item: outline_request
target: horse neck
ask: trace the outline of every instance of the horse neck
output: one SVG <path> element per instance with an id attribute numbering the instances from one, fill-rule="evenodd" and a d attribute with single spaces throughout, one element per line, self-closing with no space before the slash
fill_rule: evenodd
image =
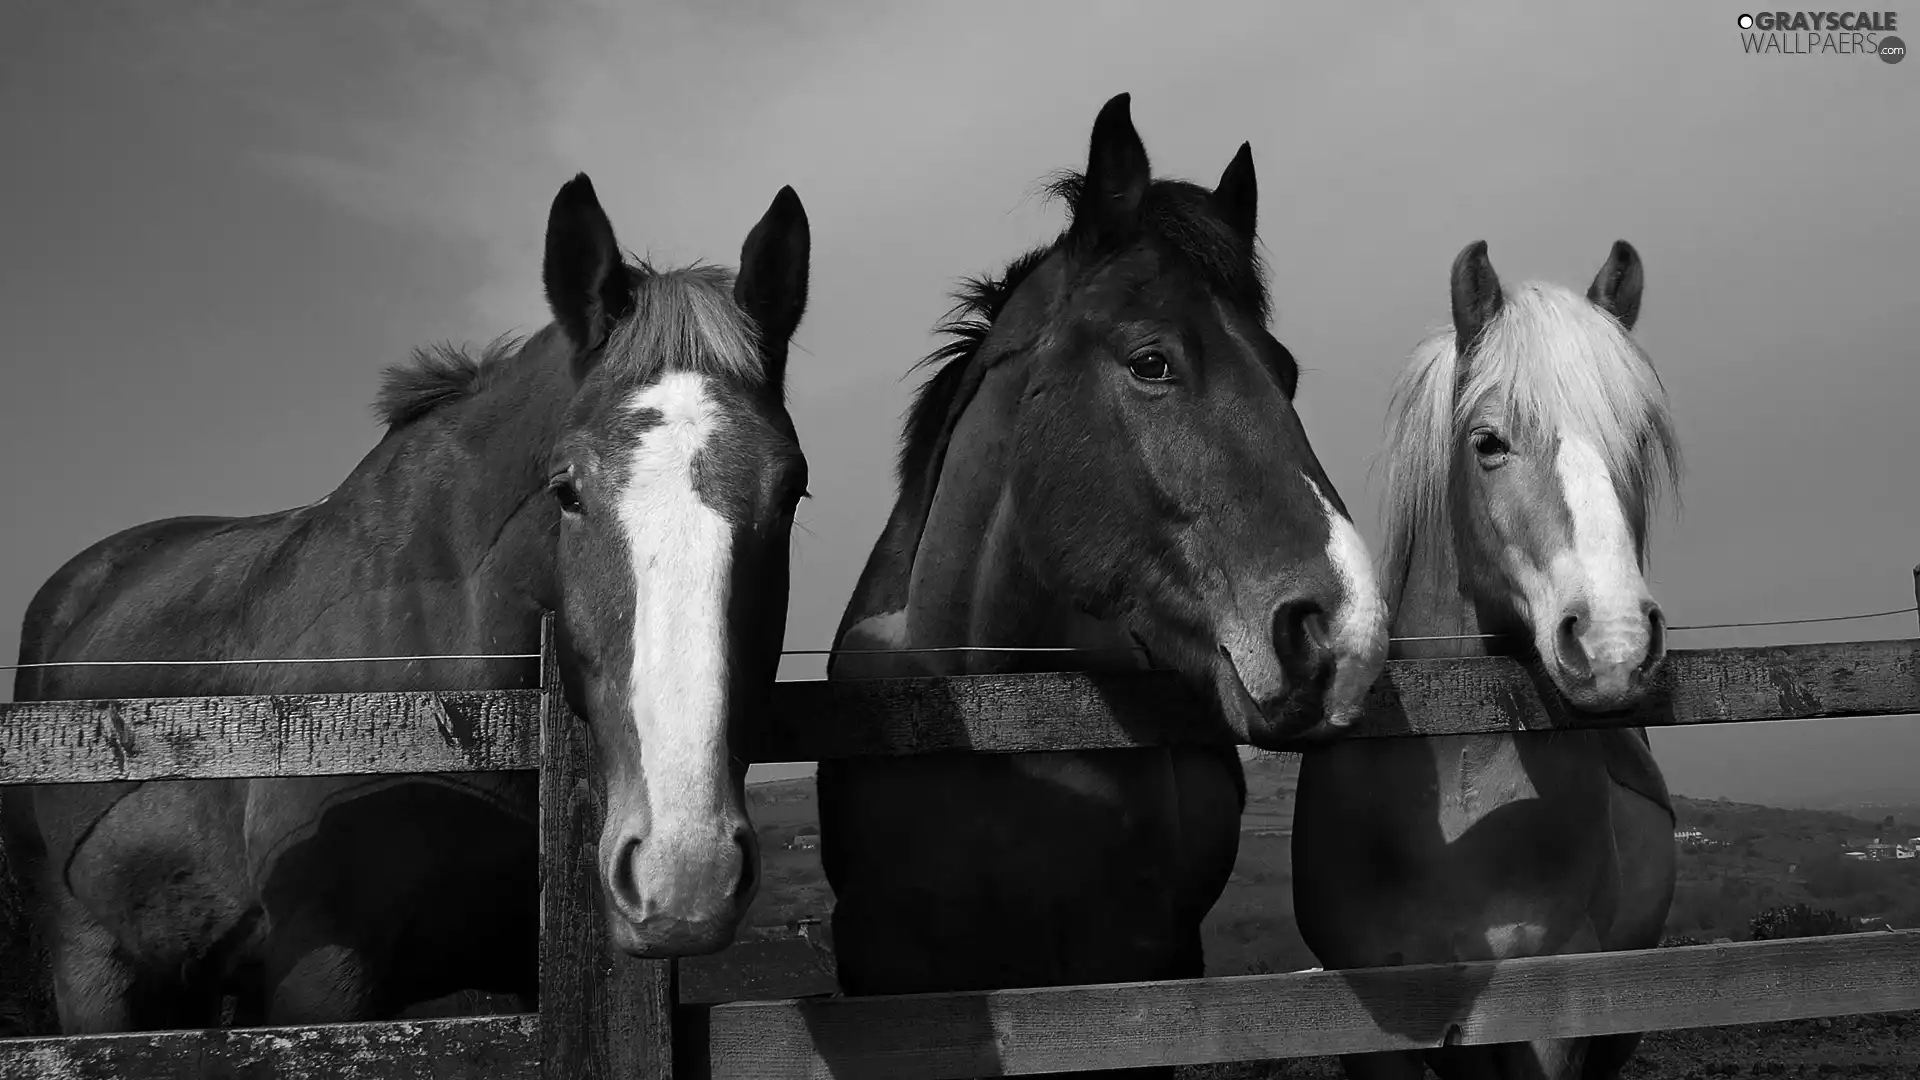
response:
<path id="1" fill-rule="evenodd" d="M 987 374 L 951 434 L 909 572 L 903 643 L 908 647 L 1033 646 L 1044 633 L 1046 600 L 1019 558 L 1012 527 L 1015 506 L 1010 481 L 1012 412 L 1021 388 L 1016 366 L 1008 363 Z M 962 653 L 923 654 L 913 660 L 916 667 L 948 674 L 977 673 L 1009 670 L 1018 654 Z"/>
<path id="2" fill-rule="evenodd" d="M 456 640 L 511 624 L 510 637 L 537 640 L 537 616 L 528 614 L 528 606 L 552 608 L 557 598 L 552 520 L 556 512 L 543 498 L 549 449 L 570 396 L 571 382 L 533 357 L 532 369 L 386 437 L 328 501 L 340 513 L 354 515 L 355 531 L 371 540 L 367 558 L 381 562 L 385 579 L 422 588 L 461 590 L 466 625 L 421 629 Z"/>
<path id="3" fill-rule="evenodd" d="M 1115 650 L 1114 657 L 1127 658 L 1129 641 L 1121 630 L 1078 612 L 1065 598 L 1050 591 L 1023 559 L 1016 534 L 1011 441 L 1025 374 L 1011 362 L 989 371 L 954 429 L 916 538 L 903 535 L 905 523 L 921 518 L 913 494 L 904 492 L 886 532 L 877 544 L 845 621 L 840 646 L 848 650 L 983 647 L 1080 647 Z M 925 674 L 956 675 L 1090 667 L 1104 657 L 958 651 L 863 657 L 844 652 L 836 661 L 835 674 L 844 677 Z"/>
<path id="4" fill-rule="evenodd" d="M 1450 520 L 1415 524 L 1406 575 L 1395 600 L 1390 657 L 1397 659 L 1453 658 L 1488 655 L 1486 640 L 1473 636 L 1484 632 L 1477 610 L 1462 588 L 1457 553 Z M 1427 637 L 1441 640 L 1402 640 Z"/>

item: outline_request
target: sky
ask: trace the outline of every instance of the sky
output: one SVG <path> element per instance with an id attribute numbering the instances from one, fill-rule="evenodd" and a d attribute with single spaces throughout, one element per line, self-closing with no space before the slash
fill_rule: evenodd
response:
<path id="1" fill-rule="evenodd" d="M 1462 245 L 1485 238 L 1498 273 L 1585 288 L 1617 237 L 1637 245 L 1648 280 L 1638 334 L 1670 390 L 1687 465 L 1682 510 L 1655 527 L 1651 584 L 1676 625 L 1848 614 L 1913 604 L 1912 566 L 1920 560 L 1920 60 L 1888 66 L 1873 56 L 1744 54 L 1733 1 L 1542 4 L 971 3 L 757 0 L 605 4 L 382 0 L 74 4 L 25 0 L 0 43 L 0 275 L 6 361 L 1 407 L 0 653 L 13 657 L 29 596 L 64 560 L 108 533 L 165 515 L 260 513 L 308 503 L 332 489 L 379 437 L 369 404 L 381 369 L 430 340 L 481 341 L 546 322 L 538 269 L 548 203 L 575 171 L 589 172 L 624 244 L 656 262 L 731 261 L 779 186 L 795 186 L 813 224 L 812 294 L 790 369 L 792 412 L 812 468 L 795 549 L 788 648 L 824 648 L 895 495 L 890 471 L 899 420 L 957 277 L 997 268 L 1062 225 L 1038 187 L 1051 170 L 1080 167 L 1101 103 L 1124 90 L 1157 172 L 1212 184 L 1243 140 L 1252 143 L 1279 335 L 1304 366 L 1298 405 L 1318 455 L 1371 543 L 1379 544 L 1377 455 L 1390 384 L 1423 332 L 1447 318 L 1447 267 Z M 1920 792 L 1920 717 L 1655 731 L 1654 746 L 1676 792 L 1786 804 L 1899 788 Z M 1677 648 L 1915 636 L 1914 615 L 1858 622 L 1674 634 Z M 819 677 L 819 659 L 802 656 L 782 676 Z"/>

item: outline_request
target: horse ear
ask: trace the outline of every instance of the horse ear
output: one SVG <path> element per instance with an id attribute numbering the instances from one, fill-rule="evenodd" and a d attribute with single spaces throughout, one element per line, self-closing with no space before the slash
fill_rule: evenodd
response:
<path id="1" fill-rule="evenodd" d="M 1257 180 L 1249 143 L 1244 142 L 1223 173 L 1211 197 L 1214 211 L 1240 234 L 1250 239 L 1255 235 L 1257 222 Z"/>
<path id="2" fill-rule="evenodd" d="M 1091 133 L 1088 165 L 1074 214 L 1075 229 L 1095 238 L 1129 232 L 1137 225 L 1139 213 L 1150 181 L 1150 164 L 1143 144 L 1130 118 L 1130 93 L 1120 93 L 1109 100 L 1097 116 Z"/>
<path id="3" fill-rule="evenodd" d="M 551 207 L 546 235 L 542 277 L 550 309 L 580 357 L 599 348 L 613 326 L 632 312 L 633 296 L 613 230 L 587 175 L 581 172 L 560 188 Z"/>
<path id="4" fill-rule="evenodd" d="M 734 293 L 737 304 L 756 322 L 770 381 L 778 383 L 783 379 L 789 341 L 804 315 L 807 299 L 810 262 L 810 223 L 800 199 L 791 186 L 783 186 L 743 244 Z"/>
<path id="5" fill-rule="evenodd" d="M 1615 241 L 1608 257 L 1589 288 L 1587 298 L 1597 306 L 1614 316 L 1629 333 L 1636 323 L 1640 308 L 1644 279 L 1642 263 L 1634 247 L 1624 239 Z"/>
<path id="6" fill-rule="evenodd" d="M 1451 302 L 1457 349 L 1461 356 L 1465 356 L 1483 331 L 1498 315 L 1503 302 L 1501 286 L 1488 256 L 1488 246 L 1485 240 L 1477 240 L 1463 248 L 1454 261 L 1451 272 Z"/>

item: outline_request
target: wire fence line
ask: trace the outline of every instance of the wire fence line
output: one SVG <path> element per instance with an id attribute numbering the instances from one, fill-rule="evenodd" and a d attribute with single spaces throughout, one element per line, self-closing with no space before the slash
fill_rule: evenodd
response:
<path id="1" fill-rule="evenodd" d="M 449 660 L 539 660 L 540 653 L 458 653 L 344 657 L 300 657 L 172 660 L 62 661 L 0 665 L 0 671 L 66 667 L 207 666 L 444 661 Z M 965 652 L 1072 654 L 1138 653 L 1144 649 L 1128 648 L 963 645 L 866 649 L 809 649 L 783 650 L 781 656 L 890 655 Z M 1690 631 L 1842 622 L 1920 613 L 1920 606 L 1911 605 L 1900 608 L 1838 616 L 1668 626 L 1668 631 Z M 1491 639 L 1501 635 L 1479 634 L 1398 636 L 1388 639 L 1393 642 L 1412 642 Z"/>
<path id="2" fill-rule="evenodd" d="M 540 659 L 540 653 L 475 653 L 471 654 L 432 654 L 344 657 L 312 657 L 164 660 L 71 661 L 0 665 L 0 670 L 18 670 L 59 667 L 191 666 L 226 666 L 280 664 L 310 664 L 380 662 L 407 662 L 437 660 L 469 660 Z"/>
<path id="3" fill-rule="evenodd" d="M 1668 626 L 1667 631 L 1693 631 L 1770 626 L 1799 625 L 1841 622 L 1919 613 L 1920 606 L 1910 605 L 1900 608 L 1847 615 L 1803 618 Z M 1489 639 L 1501 636 L 1493 634 L 1470 634 L 1466 635 L 1442 635 L 1394 637 L 1389 640 L 1397 642 Z"/>

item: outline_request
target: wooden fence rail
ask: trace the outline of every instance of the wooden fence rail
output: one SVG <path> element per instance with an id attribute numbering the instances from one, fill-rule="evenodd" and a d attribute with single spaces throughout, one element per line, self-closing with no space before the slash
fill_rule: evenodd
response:
<path id="1" fill-rule="evenodd" d="M 0 704 L 0 784 L 539 769 L 542 690 L 168 698 Z M 1406 737 L 1574 728 L 1650 727 L 1872 716 L 1920 712 L 1920 639 L 1672 651 L 1662 691 L 1635 713 L 1612 716 L 1568 714 L 1552 694 L 1541 695 L 1537 673 L 1507 657 L 1390 661 L 1355 737 Z M 774 732 L 743 756 L 756 763 L 955 752 L 1004 753 L 1236 741 L 1227 730 L 1165 719 L 1205 713 L 1192 693 L 1168 672 L 1107 674 L 1061 673 L 778 683 L 773 698 Z"/>
<path id="2" fill-rule="evenodd" d="M 929 1080 L 1142 1066 L 1199 1064 L 1718 1025 L 1920 1008 L 1920 930 L 1471 963 L 948 994 L 734 1003 L 681 1011 L 694 1046 L 682 1046 L 692 1075 L 770 1080 L 885 1078 Z"/>
<path id="3" fill-rule="evenodd" d="M 1920 932 L 1897 932 L 1510 961 L 990 992 L 676 1006 L 673 965 L 607 955 L 592 856 L 605 804 L 583 725 L 568 716 L 549 644 L 540 690 L 11 703 L 0 705 L 0 785 L 231 777 L 515 770 L 541 770 L 542 1015 L 0 1041 L 0 1078 L 264 1076 L 562 1078 L 743 1077 L 960 1077 L 1273 1058 L 1920 1008 Z M 1662 726 L 1920 713 L 1920 640 L 1673 651 L 1661 692 L 1639 713 L 1606 718 L 1568 715 L 1527 666 L 1499 658 L 1390 662 L 1356 737 L 1404 737 L 1585 727 Z M 997 753 L 1234 741 L 1226 730 L 1165 724 L 1166 704 L 1198 704 L 1171 675 L 1058 674 L 782 683 L 774 696 L 775 733 L 746 756 L 757 762 L 953 752 Z"/>

